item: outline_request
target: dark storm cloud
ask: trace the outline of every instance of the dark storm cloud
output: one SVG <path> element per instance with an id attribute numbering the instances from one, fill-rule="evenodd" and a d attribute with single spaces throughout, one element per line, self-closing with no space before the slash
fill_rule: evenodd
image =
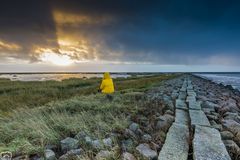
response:
<path id="1" fill-rule="evenodd" d="M 62 24 L 61 29 L 67 33 L 78 35 L 85 38 L 89 41 L 90 46 L 94 48 L 100 44 L 102 46 L 97 50 L 100 59 L 107 60 L 146 62 L 165 64 L 193 64 L 220 63 L 222 59 L 227 58 L 229 63 L 237 63 L 234 59 L 240 58 L 240 38 L 240 1 L 228 0 L 160 0 L 145 1 L 137 0 L 123 0 L 119 1 L 105 0 L 51 0 L 49 1 L 11 1 L 6 3 L 2 2 L 0 14 L 0 38 L 10 42 L 15 42 L 26 48 L 25 52 L 29 51 L 32 45 L 53 45 L 57 46 L 56 29 L 56 23 L 53 17 L 52 13 L 55 9 L 64 14 L 71 14 L 89 17 L 96 21 L 100 21 L 106 17 L 110 17 L 111 20 L 100 23 L 80 22 L 82 23 L 66 23 Z"/>
<path id="2" fill-rule="evenodd" d="M 35 61 L 35 55 L 33 55 L 33 51 L 34 47 L 41 46 L 50 46 L 52 47 L 57 46 L 56 40 L 56 36 L 55 25 L 53 20 L 50 6 L 47 0 L 4 0 L 0 2 L 0 41 L 4 41 L 4 43 L 10 43 L 15 44 L 21 46 L 21 48 L 17 50 L 12 50 L 8 48 L 0 48 L 0 55 L 7 52 L 10 52 L 10 56 L 12 57 L 24 59 L 30 58 Z"/>

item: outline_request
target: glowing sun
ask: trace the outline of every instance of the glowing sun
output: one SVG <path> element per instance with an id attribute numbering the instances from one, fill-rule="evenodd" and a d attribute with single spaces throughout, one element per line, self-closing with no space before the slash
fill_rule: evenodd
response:
<path id="1" fill-rule="evenodd" d="M 75 63 L 74 62 L 70 57 L 66 55 L 62 55 L 54 53 L 44 53 L 43 55 L 42 53 L 41 60 L 45 62 L 49 62 L 56 65 L 67 66 L 73 64 L 71 63 Z"/>

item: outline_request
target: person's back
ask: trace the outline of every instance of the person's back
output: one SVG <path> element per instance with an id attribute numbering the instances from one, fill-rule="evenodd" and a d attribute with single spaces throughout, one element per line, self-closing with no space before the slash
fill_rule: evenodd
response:
<path id="1" fill-rule="evenodd" d="M 112 78 L 111 78 L 109 73 L 107 72 L 103 74 L 105 75 L 104 76 L 101 84 L 100 89 L 102 93 L 110 94 L 114 92 L 114 87 Z"/>

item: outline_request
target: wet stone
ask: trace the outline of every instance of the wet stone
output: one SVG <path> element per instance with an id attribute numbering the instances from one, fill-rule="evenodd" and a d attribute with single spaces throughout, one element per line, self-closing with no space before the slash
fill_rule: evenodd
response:
<path id="1" fill-rule="evenodd" d="M 184 100 L 178 99 L 176 99 L 176 109 L 183 109 L 188 110 L 187 104 L 186 104 Z"/>

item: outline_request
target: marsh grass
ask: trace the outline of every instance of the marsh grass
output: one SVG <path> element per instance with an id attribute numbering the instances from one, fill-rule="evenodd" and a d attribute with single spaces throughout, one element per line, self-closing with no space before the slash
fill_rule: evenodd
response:
<path id="1" fill-rule="evenodd" d="M 85 132 L 90 136 L 96 138 L 103 138 L 108 134 L 114 131 L 120 131 L 126 128 L 129 124 L 127 116 L 138 112 L 141 105 L 145 99 L 144 91 L 159 83 L 163 80 L 175 77 L 177 75 L 162 75 L 158 76 L 123 79 L 115 79 L 115 86 L 117 91 L 114 95 L 113 101 L 108 100 L 105 95 L 96 92 L 101 79 L 91 79 L 87 80 L 75 79 L 71 79 L 60 82 L 51 81 L 43 82 L 13 82 L 6 80 L 0 80 L 0 108 L 3 112 L 0 115 L 0 151 L 8 150 L 14 153 L 22 153 L 29 154 L 42 153 L 46 145 L 51 144 L 59 145 L 60 140 L 69 136 L 71 137 L 81 131 Z"/>

